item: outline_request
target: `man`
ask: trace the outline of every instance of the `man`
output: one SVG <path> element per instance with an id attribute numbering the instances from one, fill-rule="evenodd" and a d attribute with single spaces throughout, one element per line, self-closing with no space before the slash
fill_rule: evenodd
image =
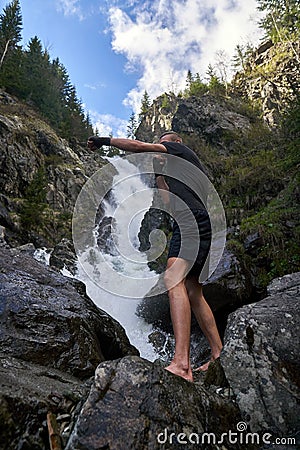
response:
<path id="1" fill-rule="evenodd" d="M 183 144 L 180 136 L 171 130 L 161 136 L 158 144 L 144 142 L 130 139 L 91 136 L 87 144 L 91 150 L 95 150 L 103 145 L 111 145 L 124 151 L 135 152 L 153 152 L 165 155 L 168 162 L 175 167 L 170 176 L 164 177 L 160 168 L 161 158 L 156 154 L 154 161 L 154 166 L 157 170 L 156 176 L 156 184 L 162 194 L 164 202 L 172 203 L 171 208 L 174 212 L 175 218 L 164 279 L 170 302 L 170 310 L 175 339 L 175 351 L 173 359 L 166 369 L 171 372 L 189 381 L 193 381 L 193 377 L 190 359 L 190 344 L 191 312 L 192 310 L 211 348 L 211 360 L 195 370 L 204 371 L 208 369 L 209 363 L 219 357 L 222 348 L 222 344 L 213 314 L 203 295 L 202 285 L 198 280 L 209 253 L 211 234 L 210 220 L 205 208 L 203 199 L 189 185 L 182 182 L 180 171 L 176 173 L 176 165 L 181 162 L 186 163 L 181 167 L 193 167 L 202 172 L 203 168 L 197 155 L 188 147 Z M 197 226 L 198 238 L 195 242 L 195 233 L 189 230 L 191 221 L 188 217 L 189 212 Z"/>

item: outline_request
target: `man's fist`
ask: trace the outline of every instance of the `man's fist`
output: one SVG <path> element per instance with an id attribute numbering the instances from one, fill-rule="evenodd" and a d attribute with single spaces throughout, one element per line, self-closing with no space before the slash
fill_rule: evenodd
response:
<path id="1" fill-rule="evenodd" d="M 92 150 L 98 149 L 104 145 L 109 146 L 110 146 L 110 137 L 106 137 L 90 136 L 88 139 L 87 144 L 88 148 Z"/>

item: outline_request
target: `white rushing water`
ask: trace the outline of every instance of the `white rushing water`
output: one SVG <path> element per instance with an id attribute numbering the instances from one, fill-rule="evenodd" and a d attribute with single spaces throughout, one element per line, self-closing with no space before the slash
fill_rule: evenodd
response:
<path id="1" fill-rule="evenodd" d="M 104 310 L 114 318 L 123 326 L 130 341 L 140 352 L 141 356 L 149 360 L 154 360 L 157 356 L 148 340 L 148 336 L 152 330 L 152 326 L 136 315 L 136 308 L 142 297 L 146 295 L 157 280 L 157 275 L 148 268 L 146 255 L 138 251 L 139 244 L 138 235 L 143 218 L 152 203 L 152 190 L 142 181 L 137 168 L 125 159 L 118 158 L 116 163 L 116 158 L 109 158 L 110 162 L 117 166 L 118 174 L 114 177 L 112 190 L 109 196 L 109 201 L 103 201 L 104 217 L 114 217 L 115 223 L 113 233 L 108 240 L 112 238 L 118 251 L 104 252 L 97 244 L 97 232 L 95 228 L 95 241 L 93 246 L 85 250 L 80 259 L 85 264 L 78 264 L 78 272 L 76 277 L 85 283 L 88 294 L 97 306 Z M 129 293 L 134 290 L 135 298 L 117 295 L 113 292 L 119 292 L 112 276 L 114 270 L 126 275 Z"/>

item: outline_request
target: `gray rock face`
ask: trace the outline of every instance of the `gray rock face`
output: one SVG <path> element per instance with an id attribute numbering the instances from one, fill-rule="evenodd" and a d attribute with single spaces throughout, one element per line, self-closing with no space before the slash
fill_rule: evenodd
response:
<path id="1" fill-rule="evenodd" d="M 172 122 L 173 129 L 181 133 L 195 133 L 205 138 L 206 141 L 224 149 L 223 140 L 224 133 L 229 132 L 236 132 L 243 133 L 250 128 L 250 122 L 249 118 L 235 112 L 233 108 L 221 101 L 217 101 L 214 97 L 209 94 L 205 94 L 200 98 L 193 98 L 184 100 L 180 100 L 177 110 Z M 226 151 L 230 150 L 227 147 Z"/>
<path id="2" fill-rule="evenodd" d="M 0 223 L 7 228 L 6 233 L 7 241 L 14 246 L 30 241 L 39 246 L 53 246 L 66 235 L 70 228 L 70 219 L 78 194 L 88 178 L 106 163 L 99 152 L 92 152 L 86 148 L 84 143 L 73 143 L 72 149 L 65 140 L 57 136 L 47 123 L 38 118 L 32 110 L 20 104 L 7 94 L 0 90 L 0 192 Z M 41 229 L 35 230 L 31 227 L 27 231 L 22 220 L 22 210 L 29 198 L 29 191 L 37 213 L 39 212 L 38 197 L 40 193 L 44 193 L 43 206 L 48 212 L 43 218 L 44 222 L 53 217 L 43 231 Z M 8 103 L 13 106 L 5 108 Z"/>
<path id="3" fill-rule="evenodd" d="M 137 350 L 131 346 L 123 328 L 107 314 L 96 307 L 86 294 L 84 285 L 77 281 L 69 279 L 46 267 L 22 251 L 2 247 L 0 258 L 0 280 L 1 284 L 0 293 L 0 350 L 10 356 L 63 371 L 84 379 L 94 374 L 94 370 L 101 361 L 117 358 L 129 354 L 138 354 Z"/>
<path id="4" fill-rule="evenodd" d="M 137 355 L 138 351 L 130 344 L 123 328 L 107 314 L 96 307 L 86 294 L 84 285 L 78 281 L 67 278 L 35 260 L 29 245 L 11 250 L 3 241 L 3 230 L 0 230 L 0 364 L 0 448 L 5 450 L 26 449 L 44 450 L 49 448 L 49 431 L 47 425 L 47 414 L 53 414 L 57 424 L 57 438 L 64 447 L 68 439 L 79 411 L 88 394 L 90 386 L 90 380 L 99 362 L 128 355 Z"/>
<path id="5" fill-rule="evenodd" d="M 266 123 L 273 128 L 279 125 L 281 117 L 281 113 L 295 96 L 299 88 L 299 61 L 297 55 L 299 52 L 299 40 L 294 42 L 289 41 L 279 42 L 275 45 L 269 40 L 262 43 L 248 62 L 249 66 L 253 73 L 251 78 L 246 77 L 243 73 L 236 74 L 234 81 L 236 88 L 248 95 L 250 99 L 259 99 L 261 102 L 263 117 Z M 268 72 L 267 78 L 264 72 L 265 68 L 272 65 L 276 59 L 278 54 L 278 47 L 280 50 L 281 58 Z"/>
<path id="6" fill-rule="evenodd" d="M 73 244 L 70 240 L 64 238 L 56 245 L 51 253 L 49 263 L 51 267 L 55 267 L 60 270 L 64 268 L 67 268 L 71 274 L 75 275 L 76 271 L 76 256 Z"/>
<path id="7" fill-rule="evenodd" d="M 236 395 L 236 400 L 245 419 L 255 431 L 269 430 L 280 435 L 295 435 L 299 425 L 300 408 L 299 403 L 300 370 L 299 353 L 299 334 L 300 318 L 299 314 L 300 272 L 283 278 L 273 282 L 270 290 L 271 294 L 263 300 L 254 304 L 245 306 L 229 316 L 229 321 L 225 336 L 225 346 L 221 356 L 221 361 L 227 378 Z"/>
<path id="8" fill-rule="evenodd" d="M 249 118 L 237 113 L 232 105 L 228 104 L 220 99 L 218 99 L 207 93 L 200 97 L 191 97 L 187 99 L 180 98 L 170 94 L 159 97 L 155 101 L 144 118 L 137 131 L 137 138 L 146 141 L 151 141 L 158 138 L 163 131 L 171 129 L 179 133 L 192 134 L 199 136 L 204 140 L 214 145 L 221 150 L 225 150 L 223 139 L 226 132 L 235 132 L 244 133 L 250 128 L 250 122 Z M 167 98 L 168 108 L 163 106 Z M 226 151 L 229 150 L 227 145 Z"/>
<path id="9" fill-rule="evenodd" d="M 47 448 L 49 440 L 46 419 L 48 412 L 55 414 L 59 421 L 58 428 L 63 444 L 68 439 L 75 420 L 89 391 L 91 382 L 84 382 L 63 372 L 11 357 L 0 352 L 0 383 L 1 387 L 0 398 L 0 448 L 7 450 L 16 450 L 17 448 L 43 450 Z"/>
<path id="10" fill-rule="evenodd" d="M 204 444 L 201 445 L 202 432 L 215 432 L 215 440 L 220 439 L 222 432 L 226 432 L 240 420 L 239 411 L 233 403 L 207 391 L 199 384 L 187 382 L 166 371 L 157 365 L 137 357 L 126 357 L 121 360 L 100 364 L 96 370 L 95 379 L 88 398 L 82 410 L 67 446 L 65 450 L 97 450 L 101 448 L 142 450 L 143 449 L 195 448 L 212 449 L 217 448 L 212 439 L 208 444 L 208 436 L 204 437 Z M 234 447 L 226 444 L 226 448 L 240 448 L 239 444 Z"/>

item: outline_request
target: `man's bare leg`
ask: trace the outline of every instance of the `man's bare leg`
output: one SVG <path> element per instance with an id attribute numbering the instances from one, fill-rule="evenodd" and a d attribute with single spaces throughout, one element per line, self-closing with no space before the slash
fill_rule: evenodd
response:
<path id="1" fill-rule="evenodd" d="M 173 265 L 172 269 L 165 273 L 165 283 L 168 290 L 171 317 L 175 339 L 175 353 L 172 361 L 166 369 L 167 370 L 189 381 L 193 381 L 193 378 L 190 361 L 190 338 L 191 316 L 191 308 L 185 285 L 185 279 L 180 280 L 183 277 L 186 264 L 184 260 L 177 258 L 169 258 L 168 260 L 167 269 L 170 269 L 173 264 L 176 260 L 176 269 Z"/>
<path id="2" fill-rule="evenodd" d="M 214 316 L 210 307 L 207 303 L 204 297 L 203 292 L 202 285 L 198 281 L 196 277 L 186 279 L 186 285 L 190 301 L 191 307 L 200 326 L 204 334 L 207 339 L 211 349 L 211 360 L 196 369 L 202 371 L 206 371 L 211 361 L 213 361 L 219 357 L 223 346 L 220 337 L 216 324 Z"/>

